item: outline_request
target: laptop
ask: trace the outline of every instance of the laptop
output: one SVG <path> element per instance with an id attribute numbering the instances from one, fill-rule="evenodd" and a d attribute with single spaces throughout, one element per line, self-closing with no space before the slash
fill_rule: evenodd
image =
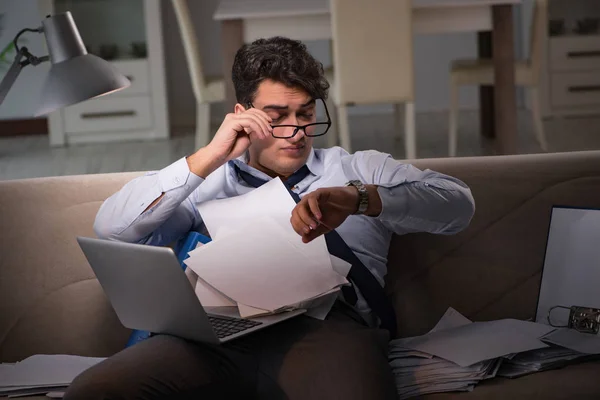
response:
<path id="1" fill-rule="evenodd" d="M 194 289 L 171 248 L 137 244 L 83 237 L 76 237 L 82 250 L 122 324 L 127 328 L 161 334 L 171 335 L 194 341 L 215 344 L 224 343 L 302 314 L 307 310 L 290 310 L 275 314 L 253 318 L 240 318 L 237 307 L 203 307 L 195 293 Z"/>
<path id="2" fill-rule="evenodd" d="M 600 215 L 600 209 L 563 206 L 552 206 L 542 273 L 535 317 L 536 322 L 548 324 L 549 313 L 553 325 L 568 326 L 571 306 L 583 307 L 600 308 L 600 293 L 598 286 L 600 279 Z"/>

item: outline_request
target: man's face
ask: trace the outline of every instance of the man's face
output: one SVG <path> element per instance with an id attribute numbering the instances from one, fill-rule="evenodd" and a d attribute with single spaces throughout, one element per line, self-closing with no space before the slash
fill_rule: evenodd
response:
<path id="1" fill-rule="evenodd" d="M 273 120 L 271 125 L 304 125 L 316 122 L 315 99 L 302 89 L 288 87 L 280 83 L 265 79 L 260 85 L 252 105 L 256 108 L 262 110 Z M 272 176 L 288 177 L 305 164 L 312 148 L 313 138 L 305 136 L 304 131 L 300 129 L 294 137 L 285 139 L 277 138 L 270 136 L 266 139 L 253 141 L 249 149 L 250 158 L 249 165 Z M 296 128 L 291 127 L 275 128 L 275 134 L 279 136 L 291 136 Z M 236 110 L 244 110 L 238 103 Z"/>

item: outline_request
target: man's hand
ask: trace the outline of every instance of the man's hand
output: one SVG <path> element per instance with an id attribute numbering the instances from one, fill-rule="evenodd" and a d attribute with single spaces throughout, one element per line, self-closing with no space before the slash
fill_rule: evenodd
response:
<path id="1" fill-rule="evenodd" d="M 243 112 L 227 114 L 223 122 L 209 144 L 205 147 L 200 149 L 187 159 L 191 170 L 199 176 L 205 178 L 216 169 L 228 161 L 236 158 L 243 154 L 248 148 L 253 140 L 261 140 L 270 137 L 272 129 L 270 125 L 273 120 L 263 111 L 255 108 L 251 108 Z"/>
<path id="2" fill-rule="evenodd" d="M 222 124 L 216 133 L 213 139 L 208 146 L 216 157 L 225 162 L 238 157 L 246 151 L 254 139 L 265 139 L 271 136 L 272 129 L 270 125 L 273 120 L 263 111 L 255 108 L 251 108 L 239 114 L 231 113 L 227 115 Z"/>
<path id="3" fill-rule="evenodd" d="M 341 187 L 321 188 L 304 196 L 292 211 L 292 215 L 290 221 L 295 231 L 302 236 L 304 243 L 307 243 L 319 236 L 335 229 L 344 222 L 347 217 L 357 212 L 359 203 L 359 197 L 358 190 L 351 186 Z M 379 216 L 382 210 L 382 204 L 381 199 L 377 191 L 377 185 L 365 185 L 369 198 L 369 204 L 365 215 L 374 217 Z"/>
<path id="4" fill-rule="evenodd" d="M 353 187 L 333 187 L 329 188 L 322 188 L 312 192 L 304 196 L 294 209 L 290 221 L 295 231 L 302 236 L 304 243 L 308 243 L 317 237 L 330 231 L 335 229 L 344 222 L 346 218 L 356 212 L 359 204 L 359 195 L 357 189 Z"/>

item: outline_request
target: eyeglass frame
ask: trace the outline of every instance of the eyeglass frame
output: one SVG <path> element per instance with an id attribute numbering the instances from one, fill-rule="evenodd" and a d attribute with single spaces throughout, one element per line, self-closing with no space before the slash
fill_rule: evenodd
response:
<path id="1" fill-rule="evenodd" d="M 327 118 L 327 122 L 317 122 L 304 125 L 293 125 L 289 124 L 275 125 L 270 125 L 273 129 L 279 127 L 291 127 L 295 128 L 293 133 L 291 136 L 283 137 L 275 136 L 273 130 L 271 133 L 272 137 L 278 139 L 290 139 L 294 137 L 300 130 L 303 130 L 306 137 L 317 137 L 325 135 L 329 130 L 332 124 L 329 112 L 325 102 L 322 98 L 318 98 L 313 100 L 321 100 L 324 106 Z M 315 135 L 310 135 L 306 133 L 306 128 L 310 126 L 314 126 L 316 125 L 327 125 L 327 129 L 323 133 Z M 253 102 L 248 102 L 247 105 L 252 108 L 255 108 L 252 103 Z"/>

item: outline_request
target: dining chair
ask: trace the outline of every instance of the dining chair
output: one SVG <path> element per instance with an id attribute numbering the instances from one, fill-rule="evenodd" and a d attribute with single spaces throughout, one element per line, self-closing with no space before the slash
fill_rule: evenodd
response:
<path id="1" fill-rule="evenodd" d="M 544 20 L 547 13 L 547 0 L 534 0 L 534 4 L 530 35 L 530 51 L 528 59 L 515 61 L 515 83 L 519 86 L 527 87 L 530 94 L 532 118 L 534 125 L 534 134 L 543 151 L 547 151 L 547 144 L 541 111 L 541 102 L 539 89 L 541 82 L 542 55 Z M 460 86 L 467 85 L 486 85 L 493 86 L 495 82 L 494 64 L 492 59 L 478 59 L 472 60 L 464 59 L 454 61 L 451 66 L 450 75 L 450 101 L 449 124 L 449 154 L 452 158 L 457 154 L 459 105 L 458 94 Z"/>
<path id="2" fill-rule="evenodd" d="M 342 147 L 351 153 L 351 138 L 348 117 L 348 107 L 356 105 L 377 104 L 395 104 L 395 119 L 399 118 L 398 112 L 400 104 L 404 104 L 404 113 L 406 158 L 417 158 L 414 101 L 414 86 L 412 4 L 412 0 L 372 0 L 366 4 L 364 0 L 330 0 L 332 35 L 333 65 L 335 78 L 334 82 L 333 99 L 336 105 L 339 136 Z M 398 123 L 393 126 L 399 131 Z"/>
<path id="3" fill-rule="evenodd" d="M 223 78 L 218 78 L 212 79 L 205 76 L 202 66 L 202 62 L 197 39 L 191 18 L 187 0 L 172 0 L 179 29 L 190 76 L 194 95 L 196 102 L 196 120 L 195 143 L 196 149 L 203 147 L 209 143 L 211 135 L 210 104 L 225 101 L 225 86 Z"/>

